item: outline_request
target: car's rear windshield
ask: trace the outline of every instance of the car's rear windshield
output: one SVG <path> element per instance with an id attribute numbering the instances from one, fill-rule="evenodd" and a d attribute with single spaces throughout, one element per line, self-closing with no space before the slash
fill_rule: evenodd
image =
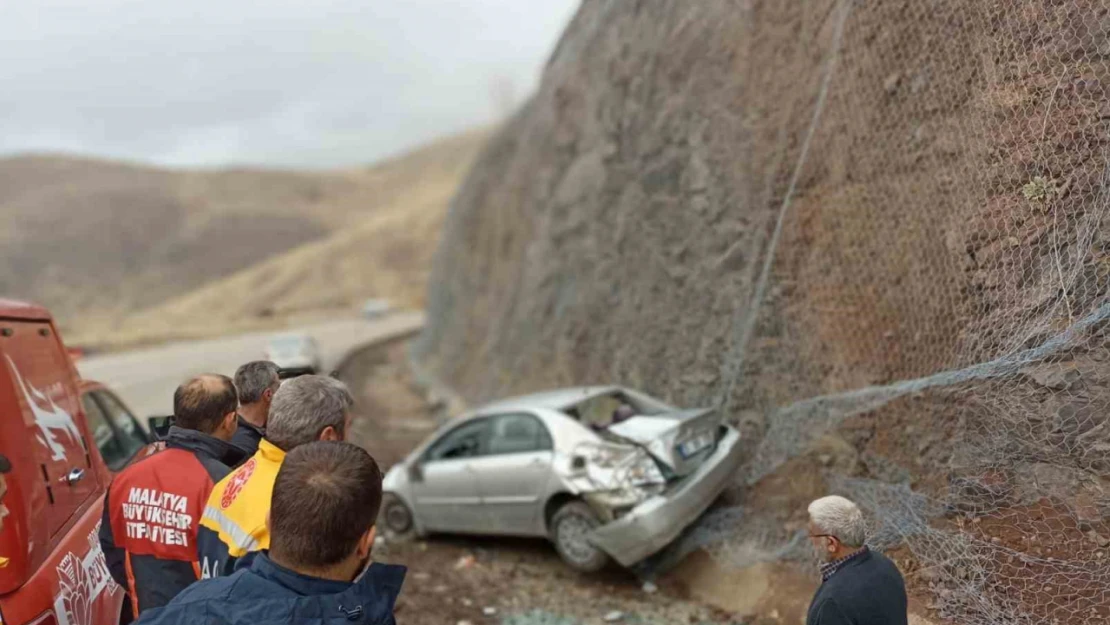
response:
<path id="1" fill-rule="evenodd" d="M 668 412 L 670 408 L 660 402 L 656 402 L 649 399 L 636 397 L 620 391 L 612 392 L 591 397 L 577 403 L 563 411 L 568 415 L 584 424 L 595 428 L 607 426 L 614 422 L 614 416 L 622 405 L 627 405 L 632 415 L 656 415 Z"/>

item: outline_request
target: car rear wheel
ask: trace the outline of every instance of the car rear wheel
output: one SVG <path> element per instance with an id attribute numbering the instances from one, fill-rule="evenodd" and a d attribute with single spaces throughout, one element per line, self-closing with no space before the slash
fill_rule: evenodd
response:
<path id="1" fill-rule="evenodd" d="M 593 530 L 601 524 L 597 516 L 588 505 L 580 501 L 571 501 L 560 508 L 553 516 L 551 522 L 551 539 L 558 553 L 565 563 L 577 571 L 589 573 L 600 571 L 608 565 L 610 560 L 609 556 L 590 542 L 589 537 Z"/>
<path id="2" fill-rule="evenodd" d="M 405 503 L 395 495 L 387 494 L 384 497 L 381 516 L 386 527 L 389 531 L 398 536 L 406 536 L 413 532 L 414 526 L 414 519 L 411 511 Z"/>

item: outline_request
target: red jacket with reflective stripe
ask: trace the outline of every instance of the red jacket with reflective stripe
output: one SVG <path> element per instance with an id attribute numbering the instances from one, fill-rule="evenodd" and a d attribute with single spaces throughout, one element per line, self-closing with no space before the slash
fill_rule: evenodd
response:
<path id="1" fill-rule="evenodd" d="M 107 493 L 100 539 L 112 576 L 129 591 L 133 613 L 164 605 L 198 578 L 196 536 L 203 510 L 214 484 L 229 472 L 228 464 L 238 460 L 242 455 L 227 443 L 199 432 L 171 427 L 165 449 L 139 461 L 116 476 Z"/>

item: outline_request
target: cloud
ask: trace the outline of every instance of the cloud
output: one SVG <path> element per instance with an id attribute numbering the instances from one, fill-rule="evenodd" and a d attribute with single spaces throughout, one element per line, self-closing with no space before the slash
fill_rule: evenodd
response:
<path id="1" fill-rule="evenodd" d="M 7 5 L 0 23 L 0 57 L 5 59 L 5 87 L 0 93 L 0 154 L 34 151 L 72 151 L 182 166 L 214 166 L 245 163 L 282 166 L 325 167 L 366 163 L 439 136 L 493 121 L 498 107 L 490 87 L 499 80 L 520 97 L 533 90 L 545 61 L 578 0 L 189 0 L 38 0 Z"/>

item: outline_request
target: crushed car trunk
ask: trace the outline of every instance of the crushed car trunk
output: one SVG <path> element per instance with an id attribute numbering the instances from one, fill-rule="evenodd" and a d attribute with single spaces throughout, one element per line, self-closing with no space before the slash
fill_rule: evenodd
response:
<path id="1" fill-rule="evenodd" d="M 657 460 L 662 463 L 677 477 L 682 477 L 694 471 L 715 448 L 722 422 L 715 408 L 683 410 L 653 415 L 634 416 L 608 427 L 609 432 L 644 448 Z"/>

